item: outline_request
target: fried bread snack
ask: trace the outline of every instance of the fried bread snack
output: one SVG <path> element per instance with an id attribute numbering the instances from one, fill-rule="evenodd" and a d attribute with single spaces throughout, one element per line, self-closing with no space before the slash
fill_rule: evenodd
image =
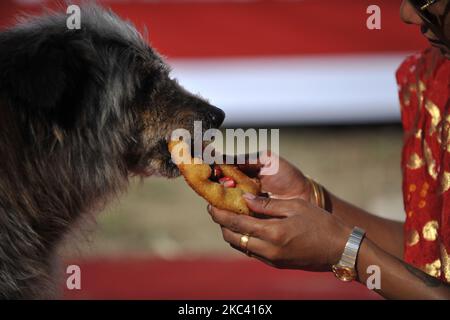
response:
<path id="1" fill-rule="evenodd" d="M 205 199 L 212 205 L 220 209 L 228 210 L 240 214 L 250 215 L 251 213 L 245 201 L 241 196 L 245 193 L 250 193 L 258 196 L 261 191 L 261 187 L 259 181 L 247 176 L 234 165 L 222 164 L 209 165 L 204 163 L 199 159 L 194 164 L 194 158 L 189 155 L 184 154 L 181 156 L 174 147 L 179 146 L 187 150 L 187 144 L 182 141 L 170 141 L 168 147 L 173 159 L 189 186 L 198 194 Z M 180 160 L 183 155 L 183 161 Z"/>

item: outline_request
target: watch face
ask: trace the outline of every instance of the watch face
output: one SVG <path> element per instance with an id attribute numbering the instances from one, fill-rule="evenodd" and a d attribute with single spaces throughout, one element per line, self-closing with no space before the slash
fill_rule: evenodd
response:
<path id="1" fill-rule="evenodd" d="M 337 278 L 343 281 L 348 282 L 354 280 L 356 277 L 356 273 L 354 269 L 350 267 L 342 266 L 333 266 L 332 268 L 334 273 Z"/>

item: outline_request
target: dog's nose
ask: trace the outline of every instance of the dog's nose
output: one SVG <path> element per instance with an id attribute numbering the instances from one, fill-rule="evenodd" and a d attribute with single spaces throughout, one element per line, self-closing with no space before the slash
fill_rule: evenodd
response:
<path id="1" fill-rule="evenodd" d="M 224 111 L 216 107 L 212 106 L 211 105 L 211 110 L 209 110 L 209 117 L 211 120 L 211 122 L 214 127 L 218 127 L 223 123 L 225 116 L 225 115 Z"/>

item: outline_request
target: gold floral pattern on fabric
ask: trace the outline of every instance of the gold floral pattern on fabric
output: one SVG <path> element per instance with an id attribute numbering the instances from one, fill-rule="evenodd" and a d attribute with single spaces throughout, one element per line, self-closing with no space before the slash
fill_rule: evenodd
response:
<path id="1" fill-rule="evenodd" d="M 415 136 L 417 139 L 421 139 L 422 137 L 422 129 L 418 129 L 415 134 Z"/>
<path id="2" fill-rule="evenodd" d="M 437 139 L 437 143 L 438 141 L 439 145 L 442 145 L 442 122 L 441 122 L 438 128 L 438 133 L 436 137 Z"/>
<path id="3" fill-rule="evenodd" d="M 443 193 L 447 192 L 450 188 L 450 172 L 444 171 L 441 178 L 441 189 L 442 193 Z"/>
<path id="4" fill-rule="evenodd" d="M 446 143 L 444 143 L 444 149 L 446 149 L 450 154 L 450 115 L 448 115 L 445 117 L 444 130 L 446 134 Z"/>
<path id="5" fill-rule="evenodd" d="M 441 273 L 441 261 L 442 260 L 438 259 L 433 262 L 428 264 L 427 265 L 426 263 L 422 270 L 431 276 L 436 277 L 440 277 Z"/>
<path id="6" fill-rule="evenodd" d="M 425 165 L 425 163 L 423 159 L 416 153 L 413 153 L 410 157 L 410 158 L 407 165 L 408 168 L 414 170 L 418 169 Z"/>
<path id="7" fill-rule="evenodd" d="M 431 117 L 431 122 L 429 134 L 432 135 L 436 130 L 438 126 L 441 121 L 441 115 L 439 107 L 431 101 L 427 99 L 425 103 L 425 107 Z"/>
<path id="8" fill-rule="evenodd" d="M 427 164 L 428 174 L 435 180 L 437 179 L 438 175 L 438 173 L 436 169 L 436 161 L 434 160 L 432 152 L 425 139 L 424 141 L 423 150 L 425 158 L 426 164 Z"/>
<path id="9" fill-rule="evenodd" d="M 405 106 L 409 106 L 411 102 L 411 91 L 407 90 L 406 89 L 403 93 L 403 103 Z"/>
<path id="10" fill-rule="evenodd" d="M 417 96 L 418 94 L 419 104 L 421 107 L 423 104 L 424 98 L 424 94 L 423 94 L 426 90 L 426 86 L 424 82 L 420 80 L 419 82 Z"/>
<path id="11" fill-rule="evenodd" d="M 450 282 L 450 258 L 448 253 L 445 248 L 443 244 L 441 244 L 441 253 L 442 269 L 445 278 L 447 282 Z"/>
<path id="12" fill-rule="evenodd" d="M 450 202 L 450 107 L 448 103 L 450 98 L 450 60 L 443 57 L 441 52 L 435 48 L 430 48 L 421 53 L 408 57 L 397 71 L 396 77 L 400 92 L 402 125 L 404 129 L 402 156 L 402 188 L 406 220 L 404 227 L 404 250 L 403 257 L 406 262 L 419 268 L 429 274 L 443 280 L 447 279 L 450 266 L 448 266 L 448 254 L 450 254 L 450 228 L 448 212 Z M 409 98 L 410 102 L 409 107 L 405 106 L 403 98 Z M 413 230 L 417 231 L 419 238 L 415 245 L 410 246 L 417 241 Z M 416 187 L 414 192 L 409 188 L 413 183 Z M 429 184 L 429 188 L 424 187 L 425 181 Z"/>
<path id="13" fill-rule="evenodd" d="M 434 241 L 436 240 L 438 236 L 438 232 L 439 224 L 436 220 L 431 220 L 425 224 L 422 230 L 422 235 L 425 240 L 430 241 Z"/>
<path id="14" fill-rule="evenodd" d="M 429 184 L 425 182 L 422 187 L 421 191 L 420 192 L 420 196 L 424 198 L 427 196 L 429 188 Z"/>
<path id="15" fill-rule="evenodd" d="M 425 83 L 421 80 L 419 80 L 419 92 L 423 92 L 426 91 L 426 87 Z"/>
<path id="16" fill-rule="evenodd" d="M 420 209 L 424 208 L 426 205 L 426 201 L 424 200 L 420 200 L 418 206 Z"/>
<path id="17" fill-rule="evenodd" d="M 418 84 L 411 84 L 408 86 L 408 90 L 405 90 L 403 96 L 403 101 L 405 105 L 405 106 L 409 106 L 411 102 L 411 93 L 416 93 L 418 100 L 419 105 L 421 106 L 423 105 L 424 97 L 423 93 L 426 91 L 426 86 L 424 82 L 420 80 L 419 80 Z"/>
<path id="18" fill-rule="evenodd" d="M 418 234 L 417 230 L 412 230 L 408 233 L 407 240 L 407 244 L 408 246 L 412 246 L 416 245 L 419 241 L 420 240 L 419 233 Z"/>

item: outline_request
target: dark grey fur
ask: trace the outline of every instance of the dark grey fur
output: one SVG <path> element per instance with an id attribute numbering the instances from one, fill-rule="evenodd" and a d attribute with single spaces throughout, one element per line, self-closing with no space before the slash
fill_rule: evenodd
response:
<path id="1" fill-rule="evenodd" d="M 125 190 L 129 177 L 134 174 L 146 176 L 156 174 L 173 177 L 179 173 L 171 161 L 165 142 L 173 129 L 182 127 L 192 130 L 193 120 L 204 120 L 205 129 L 220 125 L 225 115 L 202 99 L 187 92 L 169 77 L 169 69 L 162 59 L 142 38 L 132 25 L 121 20 L 114 14 L 95 6 L 84 6 L 81 14 L 82 30 L 70 30 L 66 28 L 66 14 L 53 12 L 44 16 L 23 18 L 18 25 L 0 33 L 0 297 L 9 299 L 52 297 L 55 292 L 52 264 L 58 243 L 83 214 L 90 214 L 102 208 L 105 203 Z"/>

